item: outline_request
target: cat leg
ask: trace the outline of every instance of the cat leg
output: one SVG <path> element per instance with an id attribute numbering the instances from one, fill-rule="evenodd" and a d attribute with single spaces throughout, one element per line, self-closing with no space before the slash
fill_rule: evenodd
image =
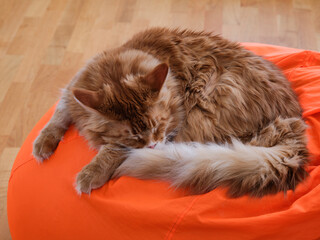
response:
<path id="1" fill-rule="evenodd" d="M 62 97 L 56 108 L 55 113 L 45 127 L 43 128 L 38 136 L 35 140 L 33 144 L 33 155 L 39 163 L 44 160 L 49 158 L 57 147 L 60 141 L 64 135 L 69 126 L 71 122 L 71 118 L 67 109 L 66 104 L 64 97 Z"/>
<path id="2" fill-rule="evenodd" d="M 127 156 L 125 148 L 120 148 L 117 146 L 112 144 L 108 144 L 101 147 L 98 153 L 89 164 L 84 167 L 78 174 L 76 180 L 76 189 L 79 194 L 84 193 L 90 194 L 91 190 L 101 187 L 103 185 L 110 179 L 114 172 L 126 158 Z"/>

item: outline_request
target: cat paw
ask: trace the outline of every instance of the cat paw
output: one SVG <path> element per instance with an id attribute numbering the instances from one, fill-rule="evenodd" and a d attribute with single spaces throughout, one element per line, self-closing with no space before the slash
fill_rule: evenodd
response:
<path id="1" fill-rule="evenodd" d="M 46 134 L 42 132 L 41 132 L 37 138 L 35 140 L 33 144 L 33 151 L 32 153 L 36 160 L 41 163 L 44 160 L 49 158 L 53 153 L 57 147 L 59 143 L 60 140 L 55 137 L 54 135 L 50 134 Z"/>
<path id="2" fill-rule="evenodd" d="M 102 186 L 110 179 L 111 174 L 108 174 L 106 170 L 102 169 L 102 167 L 97 164 L 95 164 L 91 162 L 82 169 L 78 174 L 76 178 L 76 184 L 75 188 L 79 195 L 83 193 L 90 194 L 90 192 L 94 189 L 100 188 Z"/>

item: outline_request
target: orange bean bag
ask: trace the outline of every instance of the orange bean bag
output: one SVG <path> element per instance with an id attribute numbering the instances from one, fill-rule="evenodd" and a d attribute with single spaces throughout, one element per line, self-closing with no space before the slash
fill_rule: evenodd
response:
<path id="1" fill-rule="evenodd" d="M 252 44 L 246 43 L 245 47 L 272 61 L 280 67 L 291 82 L 299 98 L 304 111 L 304 117 L 309 127 L 307 132 L 311 157 L 311 163 L 308 169 L 310 176 L 304 183 L 299 185 L 295 192 L 289 191 L 286 196 L 282 193 L 257 199 L 245 197 L 234 199 L 227 198 L 225 189 L 219 188 L 203 195 L 191 196 L 181 189 L 176 191 L 170 189 L 168 183 L 151 180 L 142 180 L 126 177 L 111 181 L 98 190 L 94 190 L 90 196 L 85 194 L 78 196 L 74 188 L 75 176 L 93 157 L 97 152 L 89 149 L 86 140 L 80 136 L 75 128 L 71 127 L 51 158 L 39 165 L 32 156 L 32 143 L 39 132 L 53 114 L 54 107 L 42 118 L 32 131 L 23 145 L 14 163 L 10 178 L 7 198 L 9 226 L 14 240 L 96 239 L 128 239 L 132 240 L 151 239 L 255 239 L 315 239 L 320 237 L 320 79 L 320 54 L 315 52 L 260 44 Z"/>

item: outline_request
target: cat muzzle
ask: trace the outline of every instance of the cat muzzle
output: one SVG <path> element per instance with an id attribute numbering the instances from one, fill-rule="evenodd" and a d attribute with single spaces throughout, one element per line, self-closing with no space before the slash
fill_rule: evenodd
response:
<path id="1" fill-rule="evenodd" d="M 157 144 L 158 143 L 156 143 L 149 145 L 148 148 L 154 149 Z"/>

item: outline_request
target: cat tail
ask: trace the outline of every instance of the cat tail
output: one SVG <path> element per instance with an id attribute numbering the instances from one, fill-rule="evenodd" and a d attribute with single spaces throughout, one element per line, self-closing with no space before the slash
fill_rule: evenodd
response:
<path id="1" fill-rule="evenodd" d="M 307 173 L 304 169 L 304 165 L 307 161 L 307 152 L 305 144 L 304 134 L 305 126 L 301 119 L 296 119 L 297 121 L 286 123 L 293 125 L 300 134 L 286 128 L 280 130 L 274 123 L 262 130 L 260 135 L 252 139 L 251 143 L 245 144 L 237 140 L 233 139 L 231 143 L 223 145 L 211 144 L 189 143 L 173 143 L 160 145 L 155 149 L 151 149 L 145 148 L 132 150 L 126 160 L 115 172 L 115 177 L 126 175 L 143 179 L 156 179 L 170 181 L 173 187 L 185 187 L 190 189 L 193 194 L 200 194 L 208 192 L 219 186 L 228 187 L 228 196 L 237 197 L 247 194 L 258 197 L 268 194 L 273 194 L 281 191 L 294 190 L 297 184 L 307 177 Z M 266 147 L 251 145 L 258 143 L 262 138 L 269 143 L 270 147 Z M 283 125 L 282 119 L 276 119 Z M 277 141 L 276 145 L 272 140 Z"/>

